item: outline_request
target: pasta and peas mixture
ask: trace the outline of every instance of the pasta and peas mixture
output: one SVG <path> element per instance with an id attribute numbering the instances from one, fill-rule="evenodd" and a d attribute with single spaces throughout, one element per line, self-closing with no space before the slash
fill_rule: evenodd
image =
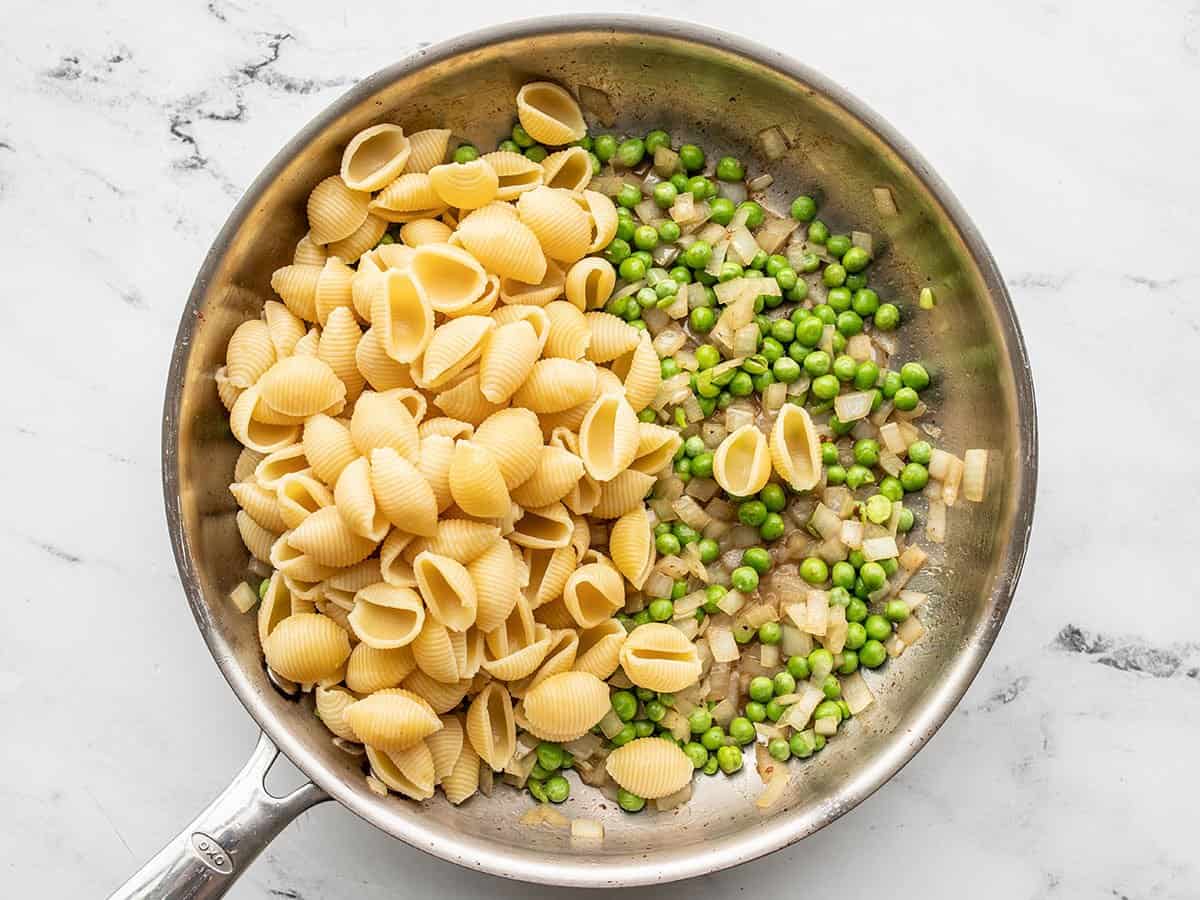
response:
<path id="1" fill-rule="evenodd" d="M 685 802 L 696 774 L 736 773 L 754 744 L 764 809 L 782 796 L 790 773 L 780 762 L 811 757 L 874 698 L 861 673 L 901 653 L 925 631 L 914 614 L 926 596 L 904 588 L 923 562 L 911 497 L 926 499 L 925 539 L 943 541 L 947 506 L 983 498 L 986 452 L 970 449 L 962 459 L 931 444 L 934 426 L 919 427 L 931 376 L 921 363 L 894 359 L 901 311 L 870 288 L 871 236 L 832 234 L 807 195 L 779 215 L 755 200 L 771 181 L 727 155 L 712 165 L 702 149 L 656 130 L 639 139 L 589 135 L 579 106 L 564 88 L 542 81 L 521 88 L 512 138 L 487 154 L 437 128 L 409 134 L 393 123 L 368 127 L 347 145 L 340 172 L 317 184 L 308 201 L 309 231 L 271 282 L 280 298 L 234 332 L 216 384 L 242 450 L 232 486 L 240 533 L 264 579 L 257 593 L 243 582 L 232 596 L 243 611 L 254 607 L 267 668 L 279 687 L 313 693 L 316 712 L 342 749 L 363 756 L 371 788 L 425 801 L 439 788 L 456 805 L 502 780 L 554 805 L 569 797 L 568 769 L 631 812 Z M 530 821 L 566 822 L 543 803 Z M 595 836 L 597 823 L 575 821 L 579 836 Z"/>

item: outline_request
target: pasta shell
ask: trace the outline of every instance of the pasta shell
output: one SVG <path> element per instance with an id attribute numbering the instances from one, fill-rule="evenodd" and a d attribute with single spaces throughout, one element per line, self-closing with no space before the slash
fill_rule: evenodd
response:
<path id="1" fill-rule="evenodd" d="M 454 451 L 454 438 L 438 434 L 428 434 L 421 439 L 421 453 L 417 468 L 433 490 L 438 513 L 443 512 L 452 504 L 453 500 L 450 489 L 449 474 Z M 430 422 L 446 421 L 452 422 L 457 420 L 445 419 L 435 419 Z"/>
<path id="2" fill-rule="evenodd" d="M 495 659 L 485 659 L 481 666 L 493 677 L 505 681 L 515 681 L 531 675 L 545 659 L 552 642 L 551 632 L 544 626 L 538 626 L 537 640 L 524 646 L 512 646 L 509 652 Z"/>
<path id="3" fill-rule="evenodd" d="M 358 398 L 350 423 L 350 434 L 358 451 L 365 455 L 378 448 L 390 448 L 410 462 L 415 463 L 420 457 L 420 440 L 416 422 L 413 417 L 403 388 L 385 392 L 366 391 Z"/>
<path id="4" fill-rule="evenodd" d="M 544 308 L 533 304 L 519 303 L 506 305 L 492 313 L 492 317 L 498 326 L 518 322 L 527 322 L 533 329 L 538 341 L 538 353 L 542 352 L 550 335 L 551 325 L 550 317 Z"/>
<path id="5" fill-rule="evenodd" d="M 338 670 L 351 653 L 347 633 L 330 619 L 318 614 L 306 613 L 288 616 L 275 627 L 263 645 L 264 656 L 271 669 L 289 680 L 304 683 L 316 682 Z"/>
<path id="6" fill-rule="evenodd" d="M 466 716 L 466 731 L 469 743 L 482 760 L 495 771 L 502 770 L 514 754 L 516 745 L 515 724 L 510 696 L 503 686 L 496 682 L 490 682 L 472 701 Z"/>
<path id="7" fill-rule="evenodd" d="M 415 536 L 398 529 L 392 529 L 384 540 L 380 550 L 380 577 L 389 584 L 397 587 L 416 588 L 416 579 L 409 561 L 403 557 L 403 552 L 413 541 Z"/>
<path id="8" fill-rule="evenodd" d="M 308 331 L 296 344 L 293 350 L 293 356 L 298 357 L 309 357 L 316 358 L 319 350 L 320 330 L 317 326 L 313 326 Z"/>
<path id="9" fill-rule="evenodd" d="M 599 363 L 608 362 L 636 348 L 641 339 L 641 332 L 621 319 L 609 313 L 596 311 L 585 314 L 592 335 L 587 355 L 588 360 Z"/>
<path id="10" fill-rule="evenodd" d="M 260 320 L 250 320 L 240 324 L 228 341 L 226 353 L 226 374 L 231 383 L 240 388 L 249 388 L 276 362 L 276 350 L 266 323 Z"/>
<path id="11" fill-rule="evenodd" d="M 359 227 L 367 216 L 370 193 L 352 189 L 339 176 L 335 175 L 322 180 L 314 189 L 307 200 L 307 214 L 311 240 L 318 244 L 327 244 L 347 237 Z"/>
<path id="12" fill-rule="evenodd" d="M 511 489 L 522 484 L 532 476 L 537 468 L 542 441 L 541 432 L 536 415 L 526 409 L 512 408 L 499 411 L 490 416 L 479 425 L 472 439 L 474 445 L 486 449 L 494 458 L 506 485 Z"/>
<path id="13" fill-rule="evenodd" d="M 446 244 L 452 233 L 452 229 L 444 223 L 435 219 L 417 219 L 404 224 L 400 229 L 400 237 L 406 246 L 416 248 L 428 244 Z"/>
<path id="14" fill-rule="evenodd" d="M 467 569 L 476 589 L 477 602 L 476 627 L 483 632 L 490 632 L 506 620 L 516 603 L 516 570 L 508 543 L 502 540 L 493 540 L 486 549 L 467 565 Z"/>
<path id="15" fill-rule="evenodd" d="M 251 479 L 258 464 L 266 455 L 243 447 L 239 454 L 234 466 L 234 481 L 246 481 Z"/>
<path id="16" fill-rule="evenodd" d="M 379 560 L 375 558 L 370 558 L 352 566 L 341 569 L 332 576 L 327 583 L 328 588 L 347 592 L 351 595 L 345 604 L 347 609 L 352 608 L 353 602 L 353 594 L 365 587 L 381 582 L 381 569 Z"/>
<path id="17" fill-rule="evenodd" d="M 579 107 L 573 97 L 563 88 L 550 82 L 541 81 L 524 84 L 518 92 L 516 100 L 518 115 L 522 126 L 535 141 L 552 146 L 564 145 L 581 139 L 586 135 L 587 127 Z"/>
<path id="18" fill-rule="evenodd" d="M 282 298 L 286 308 L 303 321 L 316 321 L 316 296 L 317 284 L 323 269 L 314 265 L 289 265 L 274 271 L 271 278 L 271 288 Z"/>
<path id="19" fill-rule="evenodd" d="M 557 446 L 542 446 L 537 453 L 534 473 L 518 487 L 512 490 L 512 499 L 523 507 L 528 508 L 544 507 L 563 499 L 578 483 L 584 472 L 583 464 L 579 457 L 569 451 Z"/>
<path id="20" fill-rule="evenodd" d="M 523 702 L 524 716 L 530 730 L 535 736 L 558 742 L 571 741 L 583 736 L 610 711 L 609 687 L 602 680 L 587 672 L 568 671 L 550 676 L 527 692 Z"/>
<path id="21" fill-rule="evenodd" d="M 346 709 L 358 699 L 345 688 L 335 686 L 329 688 L 317 687 L 314 693 L 316 715 L 329 730 L 334 735 L 345 740 L 357 742 L 357 738 L 346 719 L 345 715 Z"/>
<path id="22" fill-rule="evenodd" d="M 412 363 L 426 350 L 435 334 L 433 310 L 424 297 L 418 284 L 407 270 L 389 270 L 381 276 L 382 284 L 372 301 L 371 314 L 372 329 L 387 356 L 399 363 Z"/>
<path id="23" fill-rule="evenodd" d="M 351 139 L 343 153 L 340 172 L 343 182 L 354 191 L 372 192 L 380 190 L 397 177 L 405 168 L 412 150 L 410 142 L 400 126 L 386 123 L 369 127 L 359 132 Z"/>
<path id="24" fill-rule="evenodd" d="M 306 457 L 302 444 L 294 444 L 263 457 L 254 470 L 255 482 L 261 487 L 275 491 L 284 477 L 303 472 L 310 468 L 310 464 Z"/>
<path id="25" fill-rule="evenodd" d="M 476 793 L 478 789 L 480 758 L 470 743 L 466 740 L 451 772 L 442 782 L 442 787 L 450 804 L 459 805 Z"/>
<path id="26" fill-rule="evenodd" d="M 450 438 L 452 441 L 460 438 L 469 439 L 474 435 L 474 426 L 470 423 L 444 416 L 437 416 L 420 423 L 418 430 L 420 438 L 424 441 L 430 437 L 437 436 Z"/>
<path id="27" fill-rule="evenodd" d="M 574 669 L 590 673 L 601 679 L 607 679 L 615 672 L 619 664 L 620 651 L 627 637 L 624 626 L 618 621 L 610 618 L 591 629 L 585 629 L 579 633 L 579 644 Z"/>
<path id="28" fill-rule="evenodd" d="M 378 691 L 350 706 L 346 713 L 347 720 L 360 741 L 374 748 L 391 752 L 407 749 L 442 728 L 442 723 L 425 700 L 402 688 L 391 688 Z"/>
<path id="29" fill-rule="evenodd" d="M 588 152 L 581 147 L 575 145 L 549 155 L 541 162 L 547 187 L 572 191 L 581 191 L 588 186 L 593 176 L 592 164 Z"/>
<path id="30" fill-rule="evenodd" d="M 540 637 L 537 623 L 528 604 L 518 591 L 518 596 L 511 612 L 502 624 L 485 635 L 486 650 L 491 659 L 498 659 L 513 653 L 536 642 Z"/>
<path id="31" fill-rule="evenodd" d="M 218 396 L 222 404 L 228 412 L 232 411 L 238 399 L 244 391 L 231 383 L 227 377 L 226 368 L 222 365 L 213 376 L 217 388 Z"/>
<path id="32" fill-rule="evenodd" d="M 446 313 L 447 318 L 455 318 L 467 315 L 487 315 L 494 310 L 500 298 L 500 279 L 495 275 L 488 275 L 486 285 L 483 293 L 476 301 L 460 310 L 451 311 Z"/>
<path id="33" fill-rule="evenodd" d="M 318 358 L 329 366 L 345 387 L 348 401 L 356 399 L 363 389 L 364 379 L 358 369 L 356 361 L 356 352 L 362 333 L 355 319 L 353 312 L 348 308 L 339 307 L 331 312 L 326 323 L 318 350 Z"/>
<path id="34" fill-rule="evenodd" d="M 363 537 L 351 530 L 336 507 L 330 506 L 322 509 L 305 518 L 293 531 L 289 541 L 292 546 L 320 564 L 336 568 L 352 565 L 366 558 L 375 548 L 379 540 Z"/>
<path id="35" fill-rule="evenodd" d="M 625 592 L 620 573 L 611 565 L 606 562 L 598 562 L 581 566 L 571 574 L 564 589 L 563 600 L 566 608 L 578 626 L 585 629 L 595 627 L 623 607 L 625 600 Z"/>
<path id="36" fill-rule="evenodd" d="M 643 410 L 655 399 L 662 382 L 660 360 L 652 345 L 650 334 L 643 334 L 641 340 L 635 349 L 613 361 L 610 369 L 623 380 L 626 399 L 635 410 Z"/>
<path id="37" fill-rule="evenodd" d="M 311 234 L 307 232 L 297 243 L 293 256 L 293 264 L 299 265 L 322 266 L 327 256 L 325 249 L 320 245 L 313 242 Z"/>
<path id="38" fill-rule="evenodd" d="M 647 800 L 669 796 L 681 790 L 691 782 L 694 772 L 694 767 L 689 757 L 673 742 L 654 737 L 648 737 L 634 740 L 615 750 L 606 758 L 605 767 L 609 775 L 621 788 Z"/>
<path id="39" fill-rule="evenodd" d="M 559 598 L 562 594 L 568 579 L 575 568 L 577 559 L 571 547 L 557 548 L 526 548 L 524 557 L 530 573 L 529 583 L 525 590 L 525 595 L 531 607 L 537 609 Z"/>
<path id="40" fill-rule="evenodd" d="M 279 535 L 260 526 L 246 511 L 242 510 L 237 513 L 235 519 L 239 534 L 245 546 L 253 557 L 264 562 L 269 561 L 274 544 L 278 541 Z"/>
<path id="41" fill-rule="evenodd" d="M 671 463 L 683 440 L 678 431 L 654 423 L 638 422 L 639 431 L 637 453 L 630 468 L 649 475 L 656 475 Z"/>
<path id="42" fill-rule="evenodd" d="M 363 334 L 356 349 L 355 358 L 356 366 L 365 378 L 367 383 L 376 390 L 383 391 L 399 387 L 409 387 L 413 385 L 408 365 L 397 362 L 388 355 L 374 328 L 369 328 Z"/>
<path id="43" fill-rule="evenodd" d="M 498 518 L 508 514 L 510 503 L 509 494 L 497 461 L 490 451 L 470 441 L 458 440 L 450 468 L 449 479 L 452 496 L 456 504 L 469 515 L 481 518 Z"/>
<path id="44" fill-rule="evenodd" d="M 318 323 L 324 327 L 330 313 L 335 309 L 341 307 L 352 308 L 352 293 L 351 286 L 355 273 L 338 256 L 330 256 L 324 265 L 318 282 L 315 297 L 315 303 Z"/>
<path id="45" fill-rule="evenodd" d="M 409 559 L 415 559 L 416 554 L 425 550 L 445 556 L 465 564 L 470 562 L 479 556 L 493 544 L 497 542 L 500 536 L 499 529 L 493 524 L 458 518 L 445 518 L 438 522 L 436 533 L 433 537 L 419 539 L 412 544 L 405 554 Z"/>
<path id="46" fill-rule="evenodd" d="M 591 217 L 592 231 L 592 241 L 587 252 L 596 254 L 606 248 L 616 236 L 619 220 L 615 205 L 611 199 L 600 192 L 589 190 L 582 190 L 582 197 Z"/>
<path id="47" fill-rule="evenodd" d="M 600 257 L 587 257 L 575 263 L 568 272 L 565 284 L 565 294 L 568 302 L 579 311 L 600 309 L 607 303 L 612 294 L 616 279 L 616 272 L 608 261 Z M 582 323 L 588 332 L 588 337 L 584 344 L 584 352 L 590 343 L 591 326 L 585 318 Z"/>
<path id="48" fill-rule="evenodd" d="M 620 654 L 620 662 L 625 673 L 635 685 L 659 692 L 676 692 L 693 684 L 700 678 L 701 666 L 696 647 L 680 630 L 669 624 L 652 622 L 636 627 L 626 639 Z"/>
<path id="49" fill-rule="evenodd" d="M 361 589 L 355 595 L 353 608 L 349 615 L 349 622 L 358 638 L 364 643 L 379 650 L 394 650 L 414 643 L 425 625 L 426 616 L 420 597 L 411 589 L 389 585 L 381 582 Z"/>
<path id="50" fill-rule="evenodd" d="M 598 498 L 590 513 L 594 517 L 600 519 L 611 519 L 620 517 L 638 508 L 654 484 L 656 477 L 631 469 L 622 472 L 610 481 L 599 484 Z"/>
<path id="51" fill-rule="evenodd" d="M 488 270 L 503 278 L 509 278 L 529 284 L 540 284 L 546 273 L 546 259 L 535 233 L 521 222 L 504 214 L 481 215 L 477 212 L 463 219 L 453 237 Z"/>
<path id="52" fill-rule="evenodd" d="M 370 454 L 371 484 L 376 501 L 384 515 L 393 525 L 413 534 L 430 536 L 437 532 L 437 503 L 432 489 L 416 467 L 390 447 L 373 449 Z"/>
<path id="53" fill-rule="evenodd" d="M 423 627 L 412 643 L 412 647 L 418 667 L 433 679 L 443 683 L 457 683 L 460 679 L 458 663 L 454 650 L 451 633 L 444 625 L 431 617 L 426 617 Z"/>
<path id="54" fill-rule="evenodd" d="M 442 163 L 445 159 L 451 134 L 450 129 L 427 129 L 413 133 L 409 137 L 411 153 L 404 171 L 423 173 Z"/>
<path id="55" fill-rule="evenodd" d="M 372 774 L 387 787 L 413 800 L 422 801 L 433 797 L 435 782 L 435 767 L 431 753 L 424 742 L 419 742 L 402 751 L 385 752 L 367 744 L 366 751 Z"/>
<path id="56" fill-rule="evenodd" d="M 369 213 L 357 230 L 344 239 L 330 243 L 327 248 L 329 255 L 338 257 L 348 263 L 355 263 L 363 254 L 376 246 L 386 231 L 388 224 L 386 220 Z"/>
<path id="57" fill-rule="evenodd" d="M 533 367 L 526 381 L 514 394 L 513 402 L 538 414 L 566 411 L 588 400 L 595 391 L 597 375 L 595 367 L 583 362 L 565 359 L 554 358 L 540 360 Z"/>
<path id="58" fill-rule="evenodd" d="M 461 679 L 457 682 L 445 683 L 437 681 L 418 668 L 405 679 L 404 688 L 425 699 L 434 711 L 440 715 L 448 712 L 458 706 L 467 693 L 471 683 L 469 679 Z"/>
<path id="59" fill-rule="evenodd" d="M 417 219 L 433 218 L 445 211 L 446 206 L 435 190 L 429 174 L 412 172 L 400 175 L 382 190 L 369 205 L 370 212 L 390 222 L 405 222 Z"/>
<path id="60" fill-rule="evenodd" d="M 655 552 L 650 523 L 644 505 L 620 517 L 612 526 L 609 536 L 610 555 L 615 566 L 636 589 L 641 589 L 654 562 Z"/>
<path id="61" fill-rule="evenodd" d="M 512 305 L 520 304 L 532 306 L 543 306 L 563 295 L 565 278 L 562 268 L 552 260 L 547 260 L 544 274 L 541 280 L 535 284 L 529 284 L 513 278 L 503 278 L 500 283 L 500 298 L 504 303 Z"/>
<path id="62" fill-rule="evenodd" d="M 417 667 L 410 647 L 406 646 L 387 649 L 379 649 L 361 641 L 351 652 L 347 665 L 345 683 L 351 690 L 364 694 L 370 694 L 380 690 L 399 686 Z"/>
<path id="63" fill-rule="evenodd" d="M 429 243 L 418 247 L 413 256 L 409 271 L 419 289 L 418 293 L 434 310 L 445 313 L 460 312 L 478 300 L 487 288 L 487 276 L 482 267 L 470 254 L 460 248 L 444 243 Z"/>
<path id="64" fill-rule="evenodd" d="M 579 454 L 589 474 L 599 482 L 610 481 L 627 468 L 635 459 L 639 438 L 638 423 L 635 412 L 623 396 L 612 392 L 601 396 L 593 405 L 585 417 L 579 431 Z"/>
<path id="65" fill-rule="evenodd" d="M 485 159 L 478 158 L 469 162 L 438 165 L 430 170 L 429 175 L 434 191 L 446 205 L 462 209 L 476 209 L 493 201 L 496 197 L 499 181 L 497 173 Z"/>
<path id="66" fill-rule="evenodd" d="M 542 508 L 526 510 L 507 537 L 511 542 L 523 547 L 546 549 L 567 546 L 570 542 L 574 530 L 570 515 L 562 503 L 555 503 Z"/>
<path id="67" fill-rule="evenodd" d="M 475 623 L 478 603 L 475 585 L 466 567 L 451 558 L 427 552 L 419 553 L 412 564 L 418 584 L 418 589 L 430 614 L 438 621 L 452 631 L 464 631 Z"/>
<path id="68" fill-rule="evenodd" d="M 519 153 L 508 151 L 496 151 L 482 156 L 492 167 L 498 177 L 497 200 L 506 201 L 514 200 L 524 192 L 544 183 L 544 171 L 542 165 Z"/>
<path id="69" fill-rule="evenodd" d="M 587 253 L 591 238 L 591 225 L 588 215 L 579 205 L 570 191 L 546 187 L 538 187 L 521 195 L 517 203 L 520 220 L 533 231 L 547 256 L 552 259 L 568 263 L 576 262 Z"/>
<path id="70" fill-rule="evenodd" d="M 769 444 L 769 451 L 775 470 L 795 491 L 808 491 L 816 485 L 821 475 L 820 441 L 808 412 L 802 407 L 792 404 L 786 404 L 779 411 L 772 429 Z"/>
<path id="71" fill-rule="evenodd" d="M 415 423 L 421 423 L 428 411 L 428 402 L 424 395 L 419 389 L 411 388 L 394 389 L 388 392 L 390 396 L 395 396 L 408 411 Z M 418 426 L 418 437 L 420 432 Z"/>
<path id="72" fill-rule="evenodd" d="M 239 482 L 230 485 L 230 490 L 241 508 L 247 512 L 255 522 L 268 531 L 280 533 L 287 527 L 280 514 L 278 502 L 275 492 L 253 482 Z"/>
<path id="73" fill-rule="evenodd" d="M 504 408 L 504 404 L 494 404 L 482 395 L 480 387 L 480 376 L 476 373 L 465 378 L 452 387 L 445 389 L 434 397 L 434 403 L 447 415 L 477 425 L 496 412 Z"/>
<path id="74" fill-rule="evenodd" d="M 528 692 L 552 676 L 570 671 L 575 661 L 579 639 L 576 631 L 570 627 L 549 631 L 550 639 L 550 646 L 543 661 L 534 673 L 517 683 L 509 686 L 510 693 L 514 696 L 526 696 Z"/>
<path id="75" fill-rule="evenodd" d="M 334 498 L 336 510 L 350 532 L 376 544 L 388 534 L 389 523 L 378 506 L 371 488 L 370 467 L 366 457 L 358 457 L 343 470 L 335 485 Z"/>
<path id="76" fill-rule="evenodd" d="M 281 478 L 276 489 L 279 513 L 289 528 L 295 528 L 309 516 L 322 508 L 334 505 L 335 501 L 333 493 L 324 485 L 305 472 L 301 472 Z"/>
<path id="77" fill-rule="evenodd" d="M 771 475 L 771 460 L 765 435 L 752 423 L 736 429 L 725 438 L 715 452 L 713 462 L 713 476 L 720 486 L 731 495 L 743 497 L 758 493 L 766 484 Z"/>
<path id="78" fill-rule="evenodd" d="M 462 751 L 462 747 L 465 737 L 461 722 L 456 716 L 442 715 L 441 720 L 444 728 L 425 739 L 433 758 L 436 778 L 439 782 L 449 776 Z"/>
<path id="79" fill-rule="evenodd" d="M 545 309 L 550 325 L 543 353 L 546 357 L 580 360 L 585 356 L 590 340 L 590 329 L 581 312 L 570 302 L 559 300 L 546 305 Z"/>
<path id="80" fill-rule="evenodd" d="M 480 391 L 490 402 L 499 403 L 507 401 L 526 379 L 538 358 L 538 338 L 529 322 L 519 321 L 500 326 L 490 333 L 482 351 L 480 365 Z"/>
<path id="81" fill-rule="evenodd" d="M 278 361 L 263 375 L 256 386 L 260 391 L 262 399 L 271 409 L 288 416 L 307 417 L 326 410 L 345 400 L 346 394 L 345 386 L 328 365 L 315 357 L 291 356 Z"/>
<path id="82" fill-rule="evenodd" d="M 431 388 L 441 387 L 477 361 L 481 355 L 485 339 L 494 326 L 493 320 L 485 316 L 464 316 L 447 322 L 435 330 L 423 357 L 421 376 L 422 383 Z"/>
<path id="83" fill-rule="evenodd" d="M 570 628 L 574 629 L 578 627 L 570 613 L 567 609 L 562 598 L 559 598 L 538 608 L 536 612 L 536 619 L 538 623 L 543 624 L 553 629 Z"/>
<path id="84" fill-rule="evenodd" d="M 322 414 L 317 414 L 306 420 L 303 432 L 303 453 L 316 477 L 327 484 L 336 484 L 342 470 L 360 456 L 348 428 L 335 418 Z"/>
<path id="85" fill-rule="evenodd" d="M 263 309 L 263 316 L 278 359 L 291 355 L 297 342 L 305 335 L 306 331 L 303 321 L 285 305 L 273 300 L 265 303 Z"/>

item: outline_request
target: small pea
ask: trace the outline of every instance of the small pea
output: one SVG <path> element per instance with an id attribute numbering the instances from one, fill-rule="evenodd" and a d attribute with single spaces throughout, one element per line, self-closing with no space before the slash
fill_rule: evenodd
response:
<path id="1" fill-rule="evenodd" d="M 798 221 L 805 222 L 811 221 L 815 217 L 817 209 L 817 205 L 815 201 L 812 197 L 805 195 L 800 195 L 793 200 L 790 207 L 790 215 Z"/>
<path id="2" fill-rule="evenodd" d="M 617 801 L 620 808 L 626 812 L 635 813 L 639 812 L 646 806 L 646 800 L 622 788 L 617 788 Z"/>
<path id="3" fill-rule="evenodd" d="M 686 171 L 693 172 L 703 169 L 705 162 L 705 155 L 702 149 L 695 145 L 691 144 L 685 144 L 680 147 L 679 152 L 680 162 Z"/>
<path id="4" fill-rule="evenodd" d="M 899 309 L 893 304 L 889 303 L 885 303 L 880 305 L 874 315 L 874 323 L 877 328 L 883 331 L 888 331 L 893 330 L 899 325 L 901 317 Z"/>
<path id="5" fill-rule="evenodd" d="M 722 746 L 717 751 L 717 758 L 719 767 L 725 774 L 729 775 L 735 773 L 741 769 L 743 765 L 743 756 L 741 750 L 735 746 Z"/>

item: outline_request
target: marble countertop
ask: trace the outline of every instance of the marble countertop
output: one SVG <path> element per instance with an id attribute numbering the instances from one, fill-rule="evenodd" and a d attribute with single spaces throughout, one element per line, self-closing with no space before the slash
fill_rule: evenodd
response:
<path id="1" fill-rule="evenodd" d="M 1200 434 L 1192 381 L 1200 344 L 1196 145 L 1200 134 L 1200 8 L 1191 0 L 1160 0 L 1143 14 L 1118 3 L 1059 0 L 966 6 L 946 0 L 832 7 L 692 0 L 688 16 L 783 48 L 845 85 L 912 139 L 970 210 L 1009 280 L 1034 364 L 1042 428 L 1039 508 L 1022 585 L 999 641 L 965 700 L 928 747 L 887 786 L 830 828 L 751 867 L 634 895 L 676 898 L 844 889 L 847 880 L 896 897 L 1181 898 L 1200 895 L 1195 816 L 1199 805 L 1200 631 L 1194 579 L 1175 553 L 1198 539 L 1194 445 Z M 427 43 L 501 19 L 494 4 L 457 2 L 452 9 L 362 0 L 342 10 L 313 0 L 116 0 L 100 3 L 7 1 L 0 39 L 0 240 L 3 503 L 0 507 L 0 555 L 8 581 L 0 611 L 0 833 L 3 894 L 51 900 L 105 896 L 226 784 L 253 746 L 257 730 L 216 672 L 183 600 L 164 526 L 158 464 L 161 393 L 180 309 L 201 259 L 238 195 L 285 139 L 354 81 Z M 239 900 L 444 896 L 551 897 L 555 892 L 468 873 L 407 848 L 330 803 L 293 823 L 230 894 Z M 509 0 L 504 18 L 553 12 L 548 4 Z M 677 3 L 609 3 L 628 11 L 680 14 Z"/>

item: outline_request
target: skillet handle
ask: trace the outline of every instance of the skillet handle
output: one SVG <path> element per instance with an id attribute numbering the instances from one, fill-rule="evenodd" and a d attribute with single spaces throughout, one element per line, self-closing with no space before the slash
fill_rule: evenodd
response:
<path id="1" fill-rule="evenodd" d="M 223 896 L 266 846 L 297 816 L 312 806 L 331 798 L 310 781 L 283 798 L 267 793 L 263 780 L 280 752 L 263 732 L 250 759 L 222 793 L 152 859 L 111 895 L 110 900 L 211 900 Z"/>

